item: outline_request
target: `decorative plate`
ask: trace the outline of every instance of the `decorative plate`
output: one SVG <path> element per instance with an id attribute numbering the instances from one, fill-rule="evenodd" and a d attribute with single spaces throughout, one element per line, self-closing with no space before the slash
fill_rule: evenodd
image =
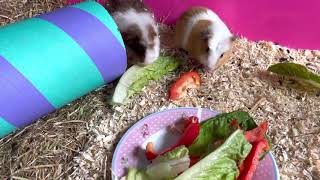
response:
<path id="1" fill-rule="evenodd" d="M 150 162 L 145 158 L 144 151 L 147 143 L 151 141 L 154 143 L 154 148 L 156 151 L 160 151 L 174 144 L 179 137 L 170 131 L 168 127 L 173 124 L 177 123 L 183 116 L 198 116 L 201 122 L 202 121 L 215 116 L 220 113 L 208 109 L 198 108 L 176 108 L 162 111 L 152 114 L 140 120 L 129 129 L 121 139 L 116 148 L 113 156 L 112 165 L 113 176 L 112 179 L 115 179 L 114 175 L 118 177 L 124 176 L 127 168 L 131 167 L 144 168 Z M 252 180 L 279 180 L 279 171 L 274 158 L 271 153 L 268 153 L 258 166 L 255 174 Z"/>

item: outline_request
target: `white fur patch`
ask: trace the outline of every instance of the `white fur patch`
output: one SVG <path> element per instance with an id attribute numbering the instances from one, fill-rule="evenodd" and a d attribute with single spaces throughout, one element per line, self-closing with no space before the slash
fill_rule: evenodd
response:
<path id="1" fill-rule="evenodd" d="M 144 64 L 150 64 L 152 63 L 159 57 L 160 53 L 160 40 L 157 36 L 154 41 L 155 44 L 153 48 L 147 48 L 144 62 L 146 63 Z"/>
<path id="2" fill-rule="evenodd" d="M 209 56 L 207 61 L 207 65 L 208 67 L 213 69 L 216 68 L 217 63 L 221 55 L 227 51 L 231 48 L 231 44 L 230 39 L 231 35 L 229 36 L 226 34 L 222 34 L 224 35 L 217 35 L 217 37 L 214 37 L 209 40 L 209 44 L 208 44 L 211 49 L 209 53 Z"/>
<path id="3" fill-rule="evenodd" d="M 150 43 L 148 37 L 148 26 L 151 25 L 153 26 L 156 32 L 157 36 L 154 40 L 154 44 L 155 44 L 153 48 L 148 48 L 146 50 L 145 58 L 144 62 L 145 64 L 149 64 L 153 62 L 157 59 L 160 53 L 160 41 L 158 35 L 158 28 L 151 14 L 146 12 L 137 12 L 135 9 L 131 8 L 126 11 L 122 12 L 118 12 L 114 13 L 113 17 L 115 20 L 117 24 L 120 31 L 125 31 L 133 25 L 136 24 L 142 33 L 142 39 L 146 40 L 144 42 L 140 42 L 142 43 L 147 47 L 147 44 L 144 43 L 147 42 Z"/>
<path id="4" fill-rule="evenodd" d="M 228 50 L 230 47 L 230 42 L 229 40 L 232 36 L 232 34 L 228 28 L 222 20 L 212 11 L 208 9 L 209 10 L 207 10 L 192 17 L 188 23 L 185 32 L 185 36 L 182 43 L 183 48 L 186 49 L 190 35 L 196 23 L 201 20 L 208 20 L 212 22 L 212 25 L 209 27 L 212 32 L 213 36 L 214 37 L 210 38 L 208 44 L 211 50 L 210 50 L 208 59 L 204 59 L 207 57 L 205 55 L 201 56 L 201 60 L 200 61 L 204 64 L 209 67 L 214 67 L 218 60 L 221 54 Z"/>
<path id="5" fill-rule="evenodd" d="M 228 28 L 224 23 L 218 16 L 217 14 L 216 14 L 212 11 L 208 9 L 204 12 L 198 14 L 192 17 L 188 23 L 187 26 L 185 34 L 185 36 L 182 43 L 184 49 L 185 48 L 186 48 L 190 34 L 194 26 L 198 21 L 203 20 L 207 20 L 212 21 L 214 25 L 212 29 L 215 34 L 221 35 L 225 37 L 227 36 L 231 36 L 232 35 Z"/>

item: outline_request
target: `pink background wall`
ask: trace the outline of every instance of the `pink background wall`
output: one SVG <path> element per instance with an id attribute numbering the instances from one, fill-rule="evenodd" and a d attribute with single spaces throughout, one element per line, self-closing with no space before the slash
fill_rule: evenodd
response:
<path id="1" fill-rule="evenodd" d="M 205 6 L 210 8 L 216 12 L 225 22 L 230 28 L 233 33 L 244 36 L 251 40 L 268 40 L 276 42 L 282 45 L 294 48 L 311 49 L 316 49 L 320 50 L 320 0 L 247 0 L 143 0 L 153 11 L 159 21 L 165 19 L 164 23 L 173 24 L 180 14 L 191 6 Z"/>

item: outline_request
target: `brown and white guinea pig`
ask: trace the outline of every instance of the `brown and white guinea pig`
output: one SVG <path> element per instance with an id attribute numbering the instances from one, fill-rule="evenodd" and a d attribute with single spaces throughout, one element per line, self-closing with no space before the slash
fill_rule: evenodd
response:
<path id="1" fill-rule="evenodd" d="M 142 1 L 138 0 L 109 0 L 106 7 L 111 14 L 115 21 L 123 38 L 127 51 L 129 64 L 140 64 L 145 65 L 153 63 L 159 56 L 160 50 L 160 40 L 158 28 L 157 24 L 154 19 L 153 15 L 145 6 Z"/>
<path id="2" fill-rule="evenodd" d="M 214 12 L 209 9 L 202 7 L 192 7 L 181 15 L 176 24 L 175 29 L 175 46 L 180 49 L 187 51 L 188 55 L 192 58 L 198 61 L 205 66 L 210 69 L 214 69 L 225 63 L 226 59 L 220 60 L 224 53 L 228 51 L 231 47 L 234 37 L 222 20 Z"/>

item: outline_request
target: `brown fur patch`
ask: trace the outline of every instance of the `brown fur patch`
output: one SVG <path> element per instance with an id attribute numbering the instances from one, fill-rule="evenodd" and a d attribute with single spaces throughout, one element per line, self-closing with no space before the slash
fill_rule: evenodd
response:
<path id="1" fill-rule="evenodd" d="M 142 45 L 140 41 L 141 41 L 142 34 L 140 29 L 139 29 L 138 25 L 134 24 L 126 30 L 127 31 L 122 32 L 122 36 L 125 44 L 127 48 L 130 48 L 134 53 L 140 57 L 144 57 L 145 55 L 146 47 L 143 45 Z"/>
<path id="2" fill-rule="evenodd" d="M 195 58 L 199 60 L 199 56 L 208 54 L 207 52 L 208 46 L 209 48 L 208 43 L 209 37 L 213 36 L 212 35 L 208 29 L 208 27 L 212 25 L 212 22 L 207 20 L 200 20 L 194 25 L 189 37 L 186 48 L 190 55 L 194 58 Z"/>
<path id="3" fill-rule="evenodd" d="M 129 41 L 136 38 L 137 37 L 141 37 L 142 35 L 137 24 L 135 24 L 126 29 L 126 31 L 122 32 L 123 39 L 126 41 Z"/>
<path id="4" fill-rule="evenodd" d="M 149 41 L 147 46 L 149 47 L 147 48 L 151 48 L 154 47 L 155 43 L 154 42 L 157 35 L 157 34 L 153 26 L 151 25 L 149 25 L 148 28 L 148 37 Z"/>
<path id="5" fill-rule="evenodd" d="M 183 13 L 179 18 L 176 23 L 175 30 L 175 37 L 174 35 L 175 46 L 178 48 L 182 48 L 182 42 L 184 38 L 186 29 L 188 23 L 194 15 L 196 15 L 206 11 L 206 8 L 202 7 L 193 7 Z"/>

